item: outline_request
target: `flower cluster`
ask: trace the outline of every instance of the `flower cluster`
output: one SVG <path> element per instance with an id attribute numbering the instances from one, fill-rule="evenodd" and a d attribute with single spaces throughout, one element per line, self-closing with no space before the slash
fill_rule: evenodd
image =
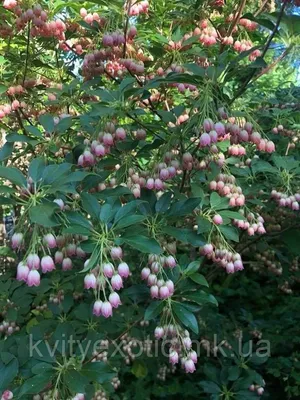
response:
<path id="1" fill-rule="evenodd" d="M 107 318 L 113 315 L 113 308 L 118 308 L 121 304 L 120 295 L 116 292 L 123 288 L 123 279 L 129 278 L 130 272 L 128 264 L 122 261 L 123 253 L 121 247 L 112 247 L 110 251 L 110 255 L 113 262 L 118 263 L 117 269 L 114 264 L 108 261 L 100 265 L 98 265 L 87 274 L 84 279 L 84 285 L 85 289 L 93 289 L 97 295 L 97 299 L 94 304 L 93 309 L 93 314 L 97 316 L 103 316 Z M 84 267 L 87 268 L 90 262 L 89 258 L 85 263 Z M 105 289 L 108 285 L 110 294 L 107 296 Z M 104 300 L 100 300 L 101 292 L 103 293 Z"/>
<path id="2" fill-rule="evenodd" d="M 56 264 L 61 264 L 63 271 L 71 270 L 73 267 L 72 257 L 85 258 L 85 253 L 81 248 L 79 244 L 81 240 L 85 238 L 78 235 L 74 236 L 59 236 L 55 237 L 51 232 L 43 236 L 43 240 L 35 242 L 35 238 L 32 239 L 31 246 L 33 251 L 29 250 L 22 261 L 18 264 L 17 271 L 17 280 L 26 282 L 28 286 L 39 286 L 41 277 L 39 271 L 40 268 L 44 275 L 45 274 L 56 269 Z M 21 250 L 24 245 L 24 237 L 22 233 L 17 232 L 12 235 L 11 244 L 12 248 L 16 250 Z M 39 255 L 39 251 L 36 250 L 38 246 L 44 255 L 41 258 Z M 55 252 L 54 256 L 51 255 L 51 251 L 58 247 L 60 249 Z M 46 247 L 48 251 L 48 255 L 45 251 Z"/>
<path id="3" fill-rule="evenodd" d="M 271 198 L 272 198 L 277 201 L 278 206 L 290 208 L 291 210 L 298 211 L 300 207 L 299 208 L 300 197 L 300 193 L 297 193 L 290 195 L 286 193 L 278 192 L 278 191 L 274 189 L 271 193 Z"/>
<path id="4" fill-rule="evenodd" d="M 13 320 L 12 322 L 6 321 L 5 320 L 1 322 L 0 327 L 0 335 L 2 332 L 5 336 L 9 336 L 16 332 L 17 332 L 21 329 L 20 328 Z"/>
<path id="5" fill-rule="evenodd" d="M 192 348 L 192 342 L 188 331 L 183 329 L 176 325 L 170 324 L 169 325 L 159 326 L 156 327 L 154 333 L 156 339 L 164 339 L 170 343 L 169 354 L 169 360 L 170 364 L 174 365 L 180 362 L 182 367 L 186 373 L 193 373 L 196 369 L 197 358 L 197 354 Z"/>
<path id="6" fill-rule="evenodd" d="M 216 178 L 217 179 L 210 182 L 209 186 L 211 190 L 216 191 L 222 196 L 228 197 L 230 206 L 235 207 L 235 206 L 242 207 L 245 203 L 245 197 L 242 192 L 242 188 L 235 185 L 236 178 L 232 175 L 223 174 L 219 174 Z"/>
<path id="7" fill-rule="evenodd" d="M 106 19 L 102 17 L 96 12 L 92 13 L 88 13 L 88 12 L 85 8 L 81 8 L 80 11 L 80 15 L 84 20 L 87 24 L 91 25 L 95 22 L 101 26 L 102 27 L 105 25 L 106 21 Z"/>
<path id="8" fill-rule="evenodd" d="M 148 261 L 149 267 L 144 267 L 141 272 L 141 279 L 146 280 L 148 285 L 150 288 L 150 293 L 152 298 L 165 299 L 173 295 L 174 291 L 174 284 L 172 280 L 168 279 L 165 271 L 163 270 L 166 268 L 174 268 L 176 265 L 176 261 L 174 257 L 170 255 L 166 257 L 164 256 L 158 256 L 154 254 L 149 254 Z"/>
<path id="9" fill-rule="evenodd" d="M 244 269 L 240 253 L 236 253 L 230 249 L 214 247 L 212 244 L 205 244 L 200 250 L 200 254 L 210 259 L 215 263 L 225 269 L 228 274 L 243 270 Z"/>
<path id="10" fill-rule="evenodd" d="M 88 139 L 85 140 L 86 148 L 82 155 L 79 156 L 78 161 L 78 165 L 83 167 L 87 167 L 95 165 L 97 161 L 97 158 L 101 158 L 110 153 L 110 148 L 116 145 L 117 142 L 120 141 L 125 140 L 127 135 L 125 129 L 121 127 L 117 128 L 115 127 L 114 123 L 110 122 L 105 125 L 105 126 L 103 131 L 99 133 L 97 140 L 93 140 L 91 144 Z"/>
<path id="11" fill-rule="evenodd" d="M 266 232 L 264 225 L 264 221 L 263 217 L 259 215 L 255 216 L 254 213 L 249 213 L 247 216 L 247 220 L 235 219 L 233 221 L 234 225 L 241 229 L 246 230 L 249 236 L 253 236 L 256 233 L 261 234 L 265 234 Z"/>
<path id="12" fill-rule="evenodd" d="M 262 386 L 258 385 L 256 385 L 252 384 L 249 388 L 250 391 L 252 392 L 256 392 L 258 396 L 262 396 L 264 393 L 264 388 Z"/>
<path id="13" fill-rule="evenodd" d="M 29 22 L 32 24 L 30 30 L 31 36 L 36 37 L 54 37 L 59 40 L 65 40 L 65 35 L 66 27 L 65 23 L 61 20 L 56 20 L 48 21 L 48 13 L 44 10 L 40 4 L 36 4 L 31 8 L 23 12 L 20 7 L 14 8 L 15 15 L 17 15 L 16 24 L 18 30 L 23 30 Z"/>
<path id="14" fill-rule="evenodd" d="M 148 14 L 149 4 L 148 0 L 143 0 L 139 2 L 134 2 L 132 5 L 129 1 L 125 6 L 125 8 L 129 16 L 137 16 L 141 14 Z"/>

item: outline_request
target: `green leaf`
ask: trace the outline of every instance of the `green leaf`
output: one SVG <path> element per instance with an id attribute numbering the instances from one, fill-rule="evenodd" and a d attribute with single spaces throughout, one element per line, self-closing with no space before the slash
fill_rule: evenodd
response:
<path id="1" fill-rule="evenodd" d="M 4 196 L 0 196 L 0 204 L 3 205 L 15 204 L 16 203 L 15 200 Z"/>
<path id="2" fill-rule="evenodd" d="M 205 68 L 199 66 L 195 63 L 191 63 L 193 64 L 185 64 L 185 67 L 195 75 L 197 76 L 204 77 L 206 75 L 206 71 Z"/>
<path id="3" fill-rule="evenodd" d="M 210 204 L 213 209 L 217 210 L 221 210 L 229 207 L 229 199 L 225 197 L 221 197 L 217 192 L 212 192 L 210 196 Z"/>
<path id="4" fill-rule="evenodd" d="M 232 366 L 228 368 L 228 379 L 232 381 L 236 381 L 239 378 L 240 374 L 240 368 L 237 366 Z"/>
<path id="5" fill-rule="evenodd" d="M 198 273 L 194 273 L 194 274 L 189 275 L 189 278 L 193 280 L 195 282 L 203 286 L 209 287 L 209 285 L 206 279 L 203 275 Z"/>
<path id="6" fill-rule="evenodd" d="M 99 218 L 101 209 L 100 205 L 98 201 L 92 194 L 87 193 L 83 192 L 85 193 L 81 193 L 81 202 L 84 209 L 87 213 L 91 215 L 92 218 L 97 219 Z"/>
<path id="7" fill-rule="evenodd" d="M 135 200 L 127 203 L 118 210 L 116 214 L 114 219 L 114 223 L 116 223 L 123 218 L 129 214 L 135 214 L 136 211 L 139 205 L 140 205 L 145 202 L 143 201 L 139 200 Z"/>
<path id="8" fill-rule="evenodd" d="M 2 148 L 0 150 L 0 161 L 3 161 L 10 157 L 10 156 L 12 153 L 14 148 L 14 144 L 9 142 L 6 142 Z"/>
<path id="9" fill-rule="evenodd" d="M 101 207 L 100 216 L 100 220 L 105 223 L 106 223 L 110 222 L 113 216 L 113 210 L 111 205 L 109 204 L 105 204 Z"/>
<path id="10" fill-rule="evenodd" d="M 0 166 L 0 177 L 8 180 L 14 184 L 20 187 L 25 187 L 27 186 L 27 182 L 24 176 L 20 171 L 20 170 L 14 167 L 8 167 Z"/>
<path id="11" fill-rule="evenodd" d="M 44 114 L 40 116 L 39 119 L 40 124 L 42 125 L 46 132 L 51 133 L 54 131 L 55 126 L 53 117 L 49 114 Z"/>
<path id="12" fill-rule="evenodd" d="M 254 176 L 255 175 L 259 173 L 264 173 L 268 172 L 273 174 L 277 174 L 278 172 L 278 170 L 272 166 L 269 162 L 261 160 L 254 159 L 251 163 L 251 168 L 253 172 Z"/>
<path id="13" fill-rule="evenodd" d="M 60 224 L 54 217 L 55 211 L 59 210 L 59 207 L 54 203 L 44 203 L 46 204 L 42 204 L 35 206 L 33 206 L 29 211 L 29 215 L 32 223 L 36 223 L 39 225 L 46 227 L 54 227 L 60 225 Z"/>
<path id="14" fill-rule="evenodd" d="M 201 381 L 200 384 L 203 389 L 205 393 L 214 394 L 221 393 L 221 389 L 216 383 L 209 381 Z"/>
<path id="15" fill-rule="evenodd" d="M 52 164 L 47 166 L 44 171 L 43 176 L 43 180 L 46 185 L 50 185 L 60 180 L 62 176 L 66 176 L 67 173 L 69 173 L 72 167 L 72 164 L 68 163 L 64 163 L 60 164 Z"/>
<path id="16" fill-rule="evenodd" d="M 13 194 L 15 193 L 15 189 L 11 187 L 3 185 L 0 185 L 0 193 L 5 194 Z"/>
<path id="17" fill-rule="evenodd" d="M 198 323 L 196 318 L 194 314 L 186 309 L 183 304 L 176 303 L 172 303 L 172 309 L 179 320 L 179 321 L 189 329 L 191 329 L 194 333 L 198 334 L 199 332 Z"/>
<path id="18" fill-rule="evenodd" d="M 183 242 L 184 243 L 190 243 L 192 246 L 197 247 L 204 245 L 204 238 L 196 233 L 196 232 L 190 229 L 182 228 L 178 228 L 171 226 L 161 226 L 161 231 L 168 235 L 177 239 Z"/>
<path id="19" fill-rule="evenodd" d="M 157 213 L 163 213 L 167 211 L 170 205 L 172 197 L 172 193 L 171 192 L 167 192 L 163 194 L 157 202 L 155 206 L 155 209 Z"/>
<path id="20" fill-rule="evenodd" d="M 110 116 L 114 115 L 115 111 L 116 111 L 114 107 L 108 107 L 101 105 L 97 104 L 93 104 L 92 109 L 91 113 L 90 111 L 90 116 L 93 117 L 98 117 L 98 116 L 102 117 L 106 116 Z"/>
<path id="21" fill-rule="evenodd" d="M 14 380 L 18 373 L 19 368 L 19 364 L 17 359 L 12 354 L 4 352 L 3 351 L 0 355 L 0 392 L 7 389 L 10 383 Z"/>
<path id="22" fill-rule="evenodd" d="M 223 218 L 227 218 L 241 220 L 245 220 L 245 217 L 241 214 L 238 212 L 227 210 L 223 211 L 220 211 L 219 214 Z"/>
<path id="23" fill-rule="evenodd" d="M 263 356 L 255 353 L 250 356 L 250 358 L 246 361 L 248 361 L 254 365 L 261 365 L 267 362 L 267 361 L 269 357 L 265 355 Z"/>
<path id="24" fill-rule="evenodd" d="M 99 251 L 97 251 L 97 249 L 94 245 L 94 249 L 90 258 L 89 257 L 89 261 L 81 271 L 81 273 L 87 272 L 87 271 L 91 270 L 95 266 L 98 261 L 99 257 Z M 84 246 L 81 247 L 84 249 Z"/>
<path id="25" fill-rule="evenodd" d="M 21 386 L 19 394 L 19 398 L 23 398 L 21 396 L 28 394 L 37 394 L 43 390 L 49 383 L 53 377 L 53 371 L 45 371 L 26 380 L 22 386 Z"/>
<path id="26" fill-rule="evenodd" d="M 144 320 L 148 321 L 152 319 L 155 319 L 162 311 L 164 307 L 164 302 L 162 301 L 152 301 L 145 311 Z"/>
<path id="27" fill-rule="evenodd" d="M 239 236 L 238 231 L 235 227 L 231 226 L 227 226 L 221 225 L 220 224 L 219 229 L 224 236 L 227 240 L 231 240 L 237 242 L 239 242 Z"/>
<path id="28" fill-rule="evenodd" d="M 284 157 L 277 155 L 273 154 L 272 159 L 277 168 L 280 168 L 285 169 L 289 171 L 298 167 L 299 167 L 299 161 L 295 160 L 294 157 Z"/>
<path id="29" fill-rule="evenodd" d="M 90 175 L 88 172 L 80 171 L 74 171 L 76 172 L 69 173 L 69 174 L 62 177 L 58 177 L 58 179 L 56 179 L 51 183 L 54 183 L 52 193 L 65 190 L 66 187 L 69 188 L 68 184 L 73 184 L 79 182 L 80 182 Z"/>
<path id="30" fill-rule="evenodd" d="M 32 180 L 36 183 L 42 179 L 43 173 L 46 166 L 45 161 L 44 159 L 40 158 L 36 158 L 32 160 L 29 166 L 28 175 Z"/>
<path id="31" fill-rule="evenodd" d="M 212 223 L 205 218 L 201 216 L 197 216 L 196 218 L 197 226 L 198 226 L 197 230 L 198 234 L 210 232 L 212 228 Z"/>
<path id="32" fill-rule="evenodd" d="M 184 216 L 190 214 L 195 208 L 199 206 L 201 199 L 201 198 L 196 197 L 198 198 L 190 198 L 186 200 L 180 201 L 178 201 L 172 205 L 167 214 L 170 218 L 171 217 L 177 216 L 175 217 Z"/>
<path id="33" fill-rule="evenodd" d="M 217 142 L 217 147 L 223 152 L 227 151 L 228 147 L 229 149 L 230 144 L 230 140 L 225 140 L 223 141 Z"/>
<path id="34" fill-rule="evenodd" d="M 53 367 L 53 365 L 49 363 L 44 362 L 40 362 L 36 364 L 35 364 L 33 368 L 31 370 L 33 374 L 37 375 L 46 371 L 49 371 L 53 369 Z M 52 372 L 53 374 L 54 370 Z"/>
<path id="35" fill-rule="evenodd" d="M 142 215 L 130 215 L 128 216 L 123 218 L 115 225 L 116 229 L 120 229 L 133 225 L 137 224 L 145 220 L 146 218 L 146 216 Z"/>
<path id="36" fill-rule="evenodd" d="M 203 188 L 202 189 L 201 185 L 194 183 L 191 184 L 191 189 L 192 195 L 193 197 L 197 197 L 201 199 L 202 201 L 200 203 L 201 205 L 205 197 L 205 194 Z"/>
<path id="37" fill-rule="evenodd" d="M 138 378 L 144 378 L 146 377 L 148 373 L 148 369 L 144 361 L 135 360 L 131 369 L 132 374 Z"/>
<path id="38" fill-rule="evenodd" d="M 194 261 L 190 263 L 184 271 L 184 274 L 189 276 L 190 275 L 191 275 L 198 271 L 200 267 L 200 260 L 198 261 Z"/>
<path id="39" fill-rule="evenodd" d="M 73 234 L 89 236 L 91 234 L 90 227 L 89 229 L 81 225 L 73 224 L 69 225 L 69 226 L 62 229 L 62 233 L 65 234 Z"/>
<path id="40" fill-rule="evenodd" d="M 72 117 L 66 117 L 62 119 L 61 119 L 57 125 L 55 126 L 55 130 L 59 133 L 63 133 L 67 131 L 72 125 L 73 122 Z"/>
<path id="41" fill-rule="evenodd" d="M 110 382 L 111 380 L 116 374 L 111 368 L 110 366 L 105 363 L 101 362 L 93 362 L 95 363 L 90 362 L 90 363 L 85 364 L 81 370 L 81 373 L 87 377 L 92 381 L 102 384 L 106 382 Z"/>
<path id="42" fill-rule="evenodd" d="M 6 138 L 7 142 L 14 143 L 14 142 L 27 143 L 31 144 L 33 146 L 37 144 L 38 142 L 37 140 L 30 138 L 30 137 L 23 134 L 13 133 L 11 133 L 6 136 Z"/>
<path id="43" fill-rule="evenodd" d="M 44 139 L 44 136 L 40 130 L 34 126 L 30 125 L 26 126 L 25 125 L 25 130 L 32 134 L 33 135 L 42 139 Z"/>
<path id="44" fill-rule="evenodd" d="M 219 370 L 214 366 L 206 363 L 204 366 L 203 371 L 206 377 L 211 381 L 216 382 L 214 383 L 219 383 Z"/>
<path id="45" fill-rule="evenodd" d="M 85 387 L 89 382 L 89 378 L 86 376 L 75 370 L 68 370 L 65 375 L 64 378 L 64 382 L 71 392 L 76 393 L 84 393 L 85 391 Z"/>
<path id="46" fill-rule="evenodd" d="M 139 236 L 122 237 L 121 239 L 126 243 L 136 249 L 144 253 L 162 254 L 162 250 L 160 246 L 156 240 L 142 235 L 137 235 Z"/>
<path id="47" fill-rule="evenodd" d="M 78 212 L 74 211 L 67 211 L 65 214 L 70 224 L 79 225 L 91 231 L 92 225 L 90 221 L 91 220 L 86 219 L 83 215 Z"/>
<path id="48" fill-rule="evenodd" d="M 6 92 L 8 88 L 6 88 L 8 87 L 2 84 L 0 84 L 0 95 L 1 95 Z M 4 64 L 3 63 L 3 59 L 1 56 L 0 61 L 0 65 Z"/>
<path id="49" fill-rule="evenodd" d="M 218 306 L 218 303 L 215 297 L 210 294 L 200 290 L 200 291 L 184 294 L 184 298 L 187 300 L 192 301 L 200 305 L 207 304 L 205 303 L 210 303 L 215 305 Z"/>

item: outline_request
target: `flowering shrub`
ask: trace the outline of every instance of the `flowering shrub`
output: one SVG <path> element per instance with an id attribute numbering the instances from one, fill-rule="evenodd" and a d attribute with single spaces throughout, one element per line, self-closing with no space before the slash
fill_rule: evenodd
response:
<path id="1" fill-rule="evenodd" d="M 3 399 L 43 399 L 170 398 L 257 399 L 269 391 L 274 399 L 279 392 L 268 386 L 267 376 L 278 373 L 269 361 L 272 320 L 267 313 L 261 323 L 251 290 L 259 296 L 264 294 L 259 285 L 271 287 L 270 304 L 276 303 L 276 296 L 294 295 L 300 280 L 297 257 L 299 251 L 298 214 L 300 201 L 298 144 L 300 93 L 285 81 L 263 93 L 259 91 L 260 81 L 280 71 L 295 77 L 293 54 L 299 40 L 299 16 L 291 14 L 298 1 L 278 3 L 278 12 L 271 15 L 269 2 L 197 1 L 137 1 L 43 2 L 4 0 L 0 10 L 1 63 L 0 114 L 3 141 L 0 153 L 1 202 L 5 216 L 12 212 L 13 218 L 4 217 L 7 227 L 6 243 L 0 254 L 13 260 L 2 272 L 0 284 L 0 393 Z M 300 394 L 296 377 L 294 383 L 281 389 L 291 396 Z M 226 306 L 240 298 L 231 313 Z M 261 329 L 265 329 L 267 339 L 263 342 Z M 196 380 L 185 374 L 196 372 Z"/>

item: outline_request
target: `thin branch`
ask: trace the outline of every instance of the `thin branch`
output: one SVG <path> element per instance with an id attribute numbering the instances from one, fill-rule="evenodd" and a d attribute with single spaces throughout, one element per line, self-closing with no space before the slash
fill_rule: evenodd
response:
<path id="1" fill-rule="evenodd" d="M 131 0 L 129 0 L 128 7 L 127 17 L 126 20 L 124 30 L 124 36 L 125 42 L 124 40 L 123 54 L 123 58 L 127 57 L 126 56 L 127 44 L 127 37 L 129 21 L 129 16 L 131 5 Z"/>
<path id="2" fill-rule="evenodd" d="M 6 129 L 10 130 L 11 129 L 5 122 L 4 123 L 2 119 L 0 122 L 1 126 L 2 124 Z"/>
<path id="3" fill-rule="evenodd" d="M 13 111 L 15 112 L 15 113 L 20 127 L 22 131 L 25 136 L 29 136 L 28 135 L 26 131 L 22 120 L 18 109 L 17 109 Z M 8 95 L 8 99 L 9 98 L 11 102 L 13 102 L 13 98 L 12 97 Z"/>
<path id="4" fill-rule="evenodd" d="M 233 32 L 241 16 L 246 3 L 246 0 L 242 0 L 236 12 L 235 17 L 226 35 L 228 37 L 229 35 L 230 37 Z M 225 46 L 224 43 L 221 43 L 220 48 L 220 55 L 223 51 Z"/>
<path id="5" fill-rule="evenodd" d="M 147 130 L 157 137 L 161 140 L 165 141 L 165 139 L 164 139 L 157 133 L 145 125 L 136 118 L 132 116 L 127 112 L 126 113 L 127 117 L 128 117 L 134 121 L 138 124 L 143 128 L 146 130 Z"/>
<path id="6" fill-rule="evenodd" d="M 278 29 L 282 18 L 284 13 L 284 11 L 287 5 L 287 1 L 284 1 L 281 8 L 280 12 L 278 16 L 276 24 L 267 42 L 261 57 L 263 58 L 266 54 L 276 33 Z"/>
<path id="7" fill-rule="evenodd" d="M 23 151 L 18 154 L 13 158 L 9 161 L 11 161 L 11 165 L 18 159 L 27 154 L 28 154 L 29 151 L 32 150 L 30 145 L 27 145 Z M 34 154 L 34 152 L 31 153 Z"/>
<path id="8" fill-rule="evenodd" d="M 33 126 L 33 124 L 30 120 L 26 115 L 23 110 L 22 107 L 19 109 L 21 113 L 24 118 L 29 124 Z"/>
<path id="9" fill-rule="evenodd" d="M 263 11 L 265 7 L 269 1 L 270 0 L 264 0 L 263 4 L 261 6 L 258 11 L 254 14 L 254 17 L 257 17 L 262 11 L 263 13 Z"/>
<path id="10" fill-rule="evenodd" d="M 24 81 L 25 83 L 28 67 L 29 54 L 30 38 L 30 28 L 31 30 L 30 22 L 28 23 L 27 34 L 27 38 L 26 53 L 25 66 L 23 80 L 23 84 L 24 86 Z"/>
<path id="11" fill-rule="evenodd" d="M 257 75 L 253 78 L 252 82 L 256 81 L 258 79 L 262 76 L 269 72 L 272 69 L 281 61 L 288 55 L 291 49 L 292 48 L 288 48 L 277 58 L 271 64 L 265 68 Z"/>
<path id="12" fill-rule="evenodd" d="M 294 224 L 281 230 L 282 231 L 271 233 L 266 235 L 266 237 L 271 238 L 279 236 L 283 233 L 291 229 L 298 228 L 299 228 L 299 226 L 298 224 Z M 249 242 L 244 245 L 241 249 L 238 249 L 238 252 L 241 254 L 250 246 L 257 242 L 263 238 L 265 238 L 264 234 L 260 236 L 258 236 Z"/>
<path id="13" fill-rule="evenodd" d="M 213 22 L 215 21 L 212 21 L 209 17 L 208 19 L 209 21 L 215 29 L 220 40 L 221 38 L 222 40 L 222 36 L 219 31 L 217 25 Z"/>
<path id="14" fill-rule="evenodd" d="M 179 192 L 182 192 L 184 188 L 185 182 L 187 175 L 187 170 L 184 170 L 181 183 L 180 187 Z"/>
<path id="15" fill-rule="evenodd" d="M 260 58 L 264 58 L 279 27 L 282 18 L 284 13 L 285 7 L 287 6 L 287 2 L 283 2 L 280 12 L 278 16 L 276 24 L 271 34 L 268 39 L 262 54 Z M 255 69 L 253 69 L 253 71 L 250 75 L 244 82 L 241 87 L 237 90 L 236 94 L 233 97 L 229 104 L 231 104 L 247 90 L 247 87 L 250 81 L 251 81 L 255 74 Z"/>
<path id="16" fill-rule="evenodd" d="M 247 0 L 242 0 L 240 4 L 234 19 L 227 34 L 227 36 L 231 36 L 241 16 Z"/>
<path id="17" fill-rule="evenodd" d="M 22 131 L 25 136 L 28 136 L 22 121 L 20 114 L 18 110 L 15 110 L 15 113 L 17 117 L 18 122 Z"/>

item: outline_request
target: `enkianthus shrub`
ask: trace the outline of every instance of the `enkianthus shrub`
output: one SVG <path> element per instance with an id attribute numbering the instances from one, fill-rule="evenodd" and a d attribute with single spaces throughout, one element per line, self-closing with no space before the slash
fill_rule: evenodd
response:
<path id="1" fill-rule="evenodd" d="M 300 94 L 289 83 L 265 93 L 260 93 L 260 79 L 285 72 L 295 79 L 294 50 L 298 42 L 297 15 L 290 15 L 299 2 L 279 2 L 277 15 L 269 15 L 267 2 L 199 1 L 177 2 L 171 5 L 161 1 L 64 2 L 49 3 L 20 0 L 4 0 L 0 10 L 1 63 L 0 120 L 3 145 L 0 151 L 1 200 L 6 238 L 0 253 L 12 261 L 0 274 L 0 399 L 51 399 L 72 400 L 136 398 L 168 398 L 255 399 L 299 395 L 297 381 L 285 386 L 285 365 L 277 369 L 269 360 L 273 340 L 276 344 L 276 356 L 281 357 L 280 326 L 274 339 L 270 328 L 272 321 L 266 310 L 282 297 L 287 310 L 296 295 L 300 280 L 298 264 L 299 245 L 300 162 L 298 152 Z M 251 289 L 261 298 L 266 285 L 267 298 L 254 301 Z M 291 360 L 299 356 L 290 350 L 285 356 Z M 284 320 L 283 311 L 278 309 L 278 318 Z M 288 373 L 300 367 L 296 363 Z"/>

